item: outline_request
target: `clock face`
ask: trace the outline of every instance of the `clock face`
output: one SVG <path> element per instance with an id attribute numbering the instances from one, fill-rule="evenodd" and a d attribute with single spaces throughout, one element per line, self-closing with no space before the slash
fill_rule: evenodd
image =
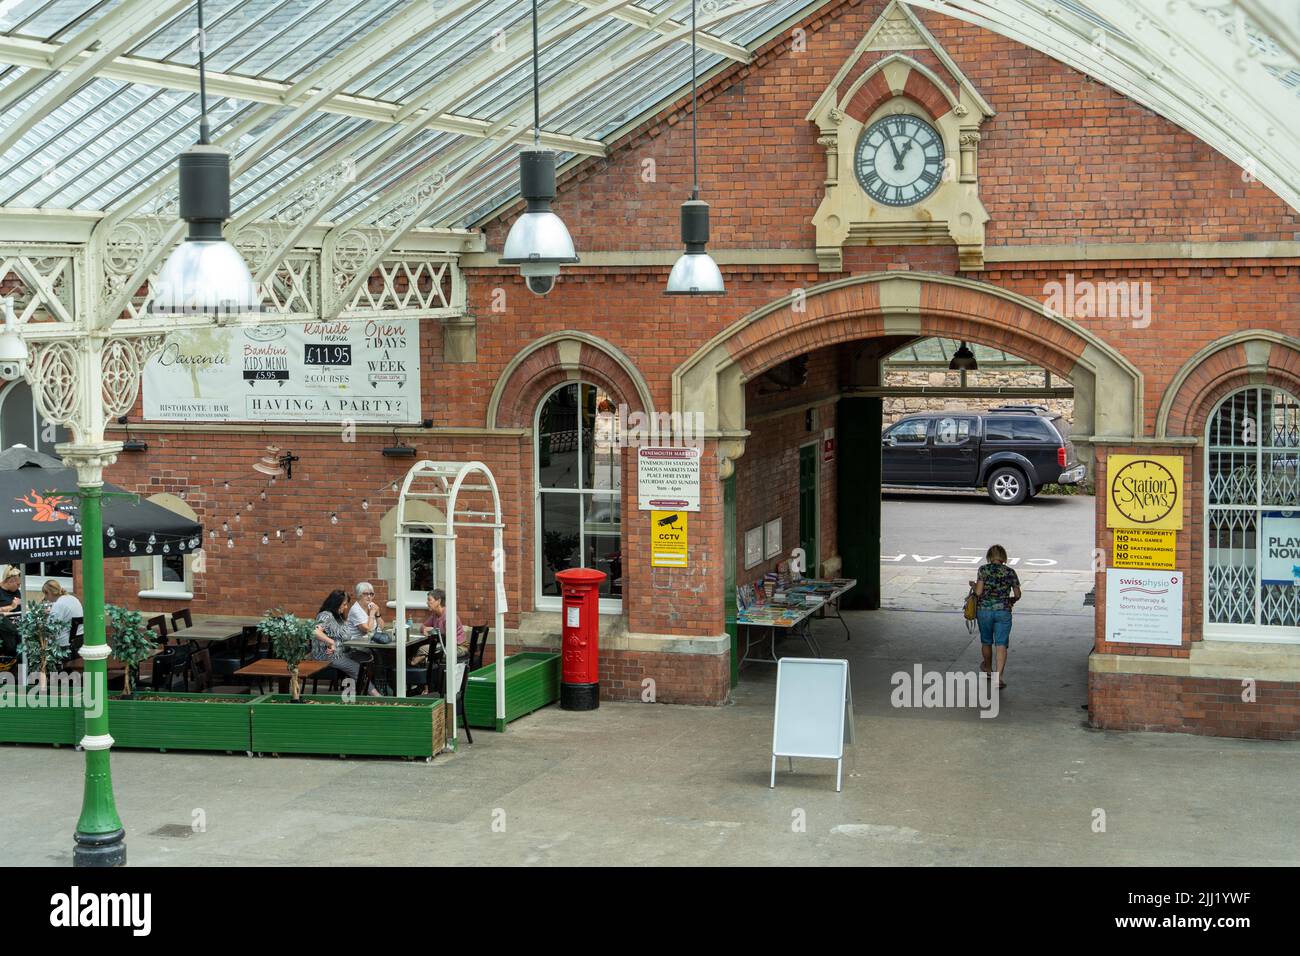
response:
<path id="1" fill-rule="evenodd" d="M 933 192 L 942 179 L 945 153 L 940 135 L 929 123 L 913 115 L 901 114 L 883 118 L 874 123 L 861 134 L 856 150 L 854 168 L 859 184 L 876 202 L 891 206 L 906 206 L 914 204 Z"/>

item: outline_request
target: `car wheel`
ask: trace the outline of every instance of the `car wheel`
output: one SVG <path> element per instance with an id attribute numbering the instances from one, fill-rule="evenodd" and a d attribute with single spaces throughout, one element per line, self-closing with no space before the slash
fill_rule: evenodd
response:
<path id="1" fill-rule="evenodd" d="M 1028 485 L 1023 474 L 1016 468 L 1006 467 L 995 470 L 988 478 L 987 487 L 988 494 L 994 503 L 1002 505 L 1017 505 L 1025 501 L 1028 496 Z"/>

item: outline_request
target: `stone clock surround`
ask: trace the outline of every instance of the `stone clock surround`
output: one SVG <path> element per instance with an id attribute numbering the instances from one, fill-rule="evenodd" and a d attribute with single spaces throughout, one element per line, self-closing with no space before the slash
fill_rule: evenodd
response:
<path id="1" fill-rule="evenodd" d="M 952 85 L 926 65 L 897 49 L 870 63 L 878 31 L 872 31 L 819 98 L 807 118 L 821 130 L 818 142 L 825 149 L 827 162 L 826 193 L 812 220 L 816 231 L 817 258 L 821 271 L 841 271 L 845 245 L 956 244 L 962 270 L 982 270 L 984 261 L 984 227 L 989 218 L 979 198 L 977 153 L 982 122 L 995 113 L 942 48 L 914 18 L 909 47 L 931 50 L 944 65 Z M 910 206 L 891 206 L 874 201 L 858 183 L 853 167 L 861 133 L 883 117 L 904 114 L 917 116 L 939 131 L 948 160 L 945 179 L 931 194 Z"/>

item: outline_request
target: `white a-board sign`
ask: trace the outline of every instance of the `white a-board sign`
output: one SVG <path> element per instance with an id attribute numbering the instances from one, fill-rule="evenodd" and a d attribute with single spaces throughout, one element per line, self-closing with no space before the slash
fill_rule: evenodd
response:
<path id="1" fill-rule="evenodd" d="M 793 771 L 793 757 L 807 757 L 837 760 L 836 791 L 842 788 L 842 768 L 846 727 L 849 741 L 854 742 L 848 662 L 844 660 L 784 657 L 778 663 L 770 787 L 775 787 L 777 757 L 788 757 Z"/>

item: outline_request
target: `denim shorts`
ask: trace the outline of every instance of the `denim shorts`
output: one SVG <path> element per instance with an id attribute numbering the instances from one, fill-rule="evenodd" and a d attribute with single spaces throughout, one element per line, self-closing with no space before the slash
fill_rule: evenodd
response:
<path id="1" fill-rule="evenodd" d="M 1012 625 L 1012 611 L 1004 609 L 994 609 L 978 608 L 977 614 L 981 643 L 987 645 L 1008 646 L 1010 633 Z"/>

